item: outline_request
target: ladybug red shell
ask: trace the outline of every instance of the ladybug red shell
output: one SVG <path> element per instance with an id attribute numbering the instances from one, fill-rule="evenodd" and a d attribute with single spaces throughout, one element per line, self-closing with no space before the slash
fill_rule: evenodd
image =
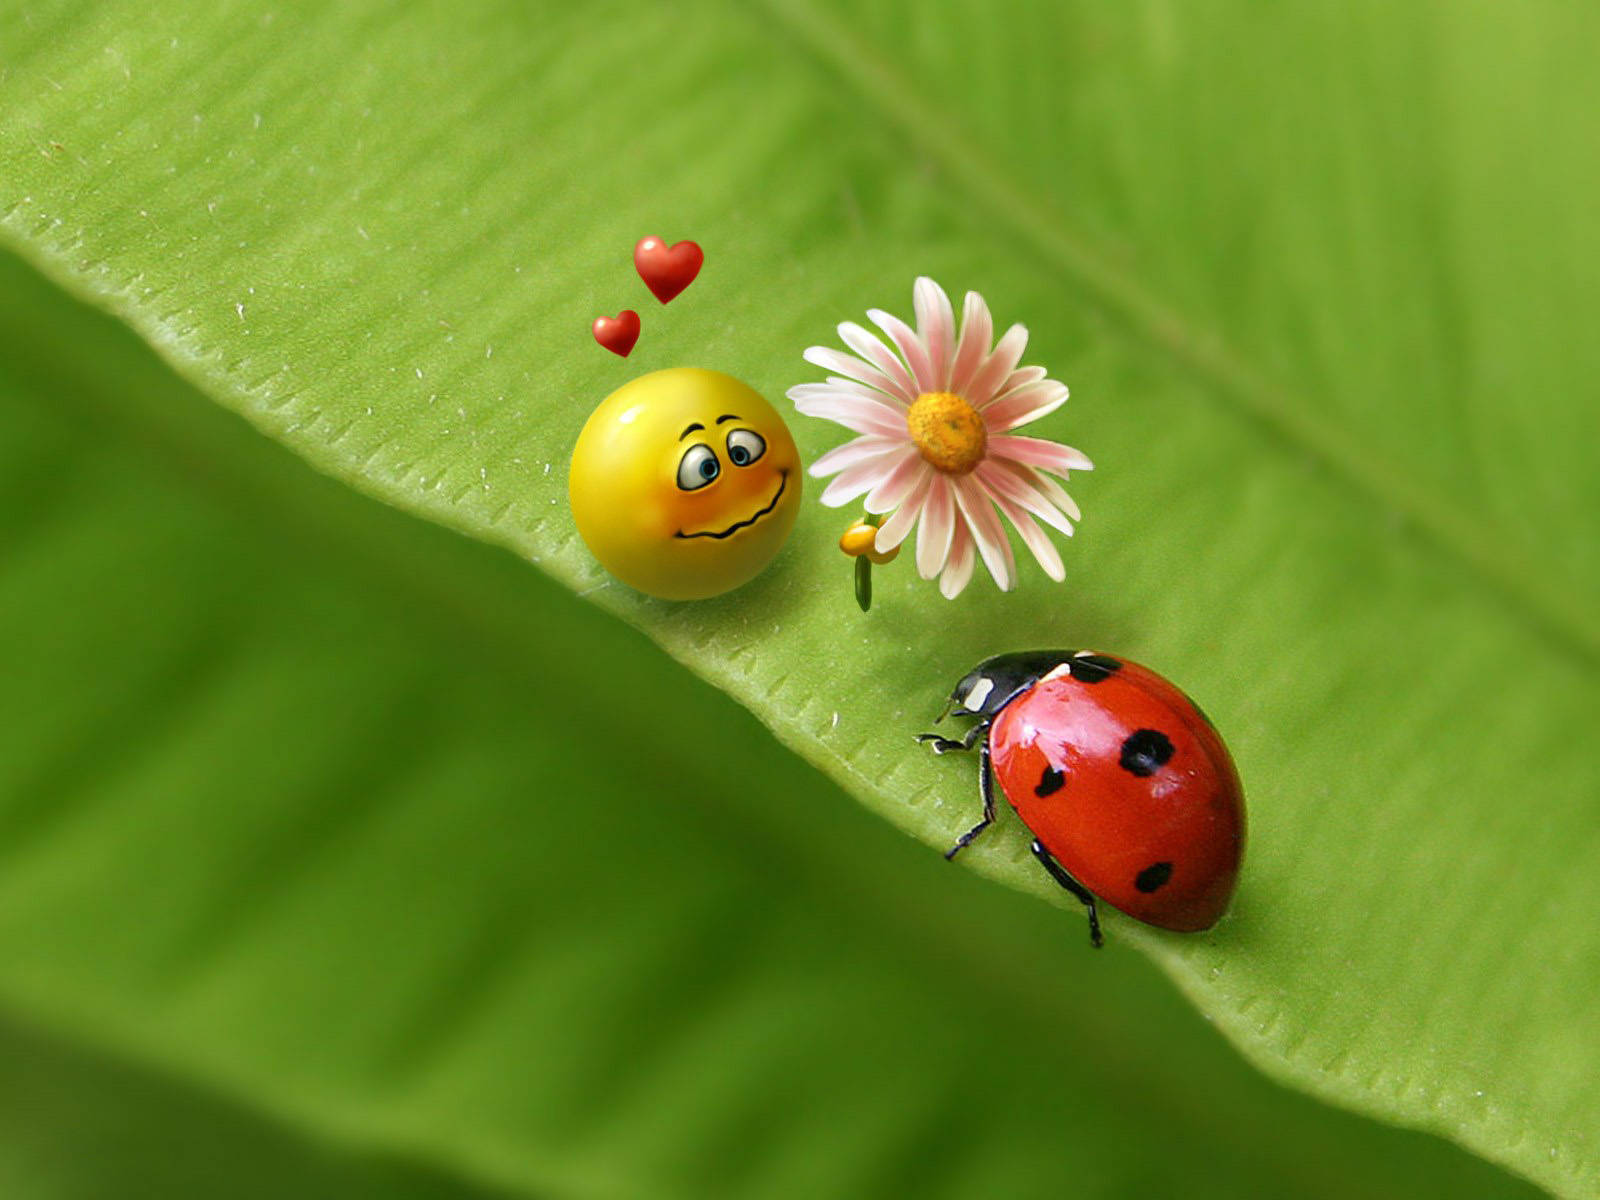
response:
<path id="1" fill-rule="evenodd" d="M 1100 944 L 1095 897 L 1152 926 L 1181 931 L 1207 930 L 1224 914 L 1234 890 L 1244 843 L 1245 815 L 1241 784 L 1226 746 L 1201 711 L 1171 681 L 1136 663 L 1087 651 L 1031 651 L 991 657 L 965 676 L 951 695 L 951 710 L 979 720 L 960 741 L 924 733 L 937 753 L 980 745 L 984 819 L 959 840 L 946 857 L 954 857 L 996 817 L 990 768 L 1005 796 L 1034 836 L 1033 853 L 1054 878 L 1088 906 L 1093 943 Z"/>

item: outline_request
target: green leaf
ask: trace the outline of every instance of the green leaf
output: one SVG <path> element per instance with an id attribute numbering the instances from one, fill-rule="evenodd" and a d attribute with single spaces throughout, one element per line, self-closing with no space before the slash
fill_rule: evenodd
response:
<path id="1" fill-rule="evenodd" d="M 1053 1194 L 1066 1173 L 1079 1194 L 1414 1196 L 1437 1184 L 1460 1196 L 1531 1196 L 1533 1189 L 1442 1143 L 1333 1112 L 1269 1084 L 1232 1054 L 1140 957 L 1118 946 L 1090 958 L 1079 926 L 1025 897 L 988 886 L 890 830 L 781 748 L 743 711 L 627 630 L 510 558 L 343 492 L 179 384 L 124 330 L 71 304 L 8 257 L 0 259 L 0 467 L 8 567 L 0 577 L 0 650 L 10 681 L 0 734 L 0 1183 L 9 1198 L 208 1195 L 589 1196 Z"/>
<path id="2" fill-rule="evenodd" d="M 170 1078 L 39 1031 L 0 1023 L 0 1053 L 6 1066 L 0 1073 L 0 1186 L 9 1197 L 94 1200 L 128 1196 L 173 1198 L 224 1195 L 241 1200 L 349 1200 L 493 1200 L 506 1194 L 466 1183 L 458 1176 L 401 1151 L 380 1155 L 330 1147 L 211 1092 L 197 1092 Z"/>
<path id="3" fill-rule="evenodd" d="M 1155 664 L 1193 691 L 1232 741 L 1251 796 L 1254 843 L 1234 915 L 1210 936 L 1180 940 L 1114 921 L 1112 940 L 1144 949 L 1257 1065 L 1318 1095 L 1448 1136 L 1567 1195 L 1600 1186 L 1600 1038 L 1594 759 L 1577 751 L 1596 705 L 1595 423 L 1583 399 L 1596 372 L 1593 188 L 1595 13 L 1567 5 L 1260 10 L 1243 4 L 953 8 L 932 19 L 907 4 L 831 7 L 795 2 L 765 6 L 410 9 L 360 5 L 186 14 L 181 23 L 111 6 L 34 7 L 5 19 L 0 230 L 54 278 L 118 311 L 204 392 L 359 489 L 513 550 L 620 616 L 755 712 L 777 736 L 902 828 L 939 847 L 972 820 L 970 768 L 918 756 L 908 740 L 972 659 L 1022 643 L 1097 645 Z M 1000 319 L 1030 323 L 1031 355 L 1073 386 L 1075 403 L 1039 426 L 1096 458 L 1064 588 L 1034 576 L 1005 598 L 977 586 L 947 605 L 902 562 L 876 572 L 872 613 L 855 612 L 835 516 L 810 505 L 774 570 L 736 595 L 690 607 L 649 602 L 608 583 L 573 536 L 562 495 L 565 454 L 591 405 L 635 372 L 679 362 L 721 367 L 774 396 L 812 373 L 798 354 L 873 304 L 904 312 L 917 271 L 985 292 Z M 644 302 L 645 336 L 626 364 L 587 341 L 589 319 L 642 301 L 626 250 L 644 232 L 701 240 L 708 267 L 669 309 Z M 201 682 L 228 626 L 155 606 L 180 671 L 147 671 L 135 690 Z M 355 697 L 394 681 L 351 674 L 341 719 L 296 722 L 315 760 L 329 764 L 362 732 Z M 974 848 L 973 867 L 1044 896 L 1014 825 Z M 478 604 L 478 582 L 433 578 L 439 612 Z M 311 795 L 293 770 L 257 779 L 258 799 Z M 796 420 L 808 456 L 842 439 L 837 429 Z M 364 529 L 327 556 L 368 560 Z M 509 717 L 486 698 L 465 730 Z M 334 771 L 321 805 L 357 787 Z M 346 903 L 372 902 L 353 875 Z"/>

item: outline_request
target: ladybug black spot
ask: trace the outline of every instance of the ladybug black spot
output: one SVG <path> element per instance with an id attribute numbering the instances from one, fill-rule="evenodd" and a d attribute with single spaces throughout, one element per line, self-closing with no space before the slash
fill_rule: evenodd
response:
<path id="1" fill-rule="evenodd" d="M 1076 681 L 1088 684 L 1100 683 L 1123 666 L 1121 661 L 1107 656 L 1095 654 L 1087 654 L 1070 658 L 1067 664 L 1071 677 Z"/>
<path id="2" fill-rule="evenodd" d="M 1149 777 L 1170 760 L 1174 751 L 1171 741 L 1160 731 L 1149 729 L 1140 729 L 1128 737 L 1121 746 L 1120 761 L 1122 768 L 1137 776 Z"/>
<path id="3" fill-rule="evenodd" d="M 1173 868 L 1173 863 L 1164 861 L 1152 864 L 1139 872 L 1135 880 L 1135 886 L 1139 892 L 1147 894 L 1155 892 L 1169 881 Z"/>
<path id="4" fill-rule="evenodd" d="M 1036 797 L 1044 798 L 1050 796 L 1060 789 L 1063 785 L 1065 776 L 1063 772 L 1047 765 L 1035 790 Z"/>

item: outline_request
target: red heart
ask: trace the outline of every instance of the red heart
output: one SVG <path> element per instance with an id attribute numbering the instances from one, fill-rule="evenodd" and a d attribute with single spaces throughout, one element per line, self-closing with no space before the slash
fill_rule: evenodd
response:
<path id="1" fill-rule="evenodd" d="M 640 335 L 641 327 L 639 315 L 634 310 L 623 310 L 616 318 L 600 316 L 593 321 L 592 330 L 595 340 L 603 347 L 624 358 L 630 354 Z"/>
<path id="2" fill-rule="evenodd" d="M 702 249 L 693 241 L 681 241 L 668 248 L 660 238 L 651 236 L 640 240 L 635 247 L 634 260 L 639 275 L 661 303 L 666 304 L 687 288 L 697 276 L 703 264 L 704 256 Z"/>

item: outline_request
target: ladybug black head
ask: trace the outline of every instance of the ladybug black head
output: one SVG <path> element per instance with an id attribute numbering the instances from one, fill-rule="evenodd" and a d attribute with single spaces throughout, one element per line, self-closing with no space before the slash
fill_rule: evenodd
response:
<path id="1" fill-rule="evenodd" d="M 1007 653 L 984 660 L 964 676 L 952 691 L 948 711 L 958 716 L 978 716 L 992 719 L 1008 702 L 1056 667 L 1071 659 L 1074 653 L 1070 650 L 1041 650 Z"/>

